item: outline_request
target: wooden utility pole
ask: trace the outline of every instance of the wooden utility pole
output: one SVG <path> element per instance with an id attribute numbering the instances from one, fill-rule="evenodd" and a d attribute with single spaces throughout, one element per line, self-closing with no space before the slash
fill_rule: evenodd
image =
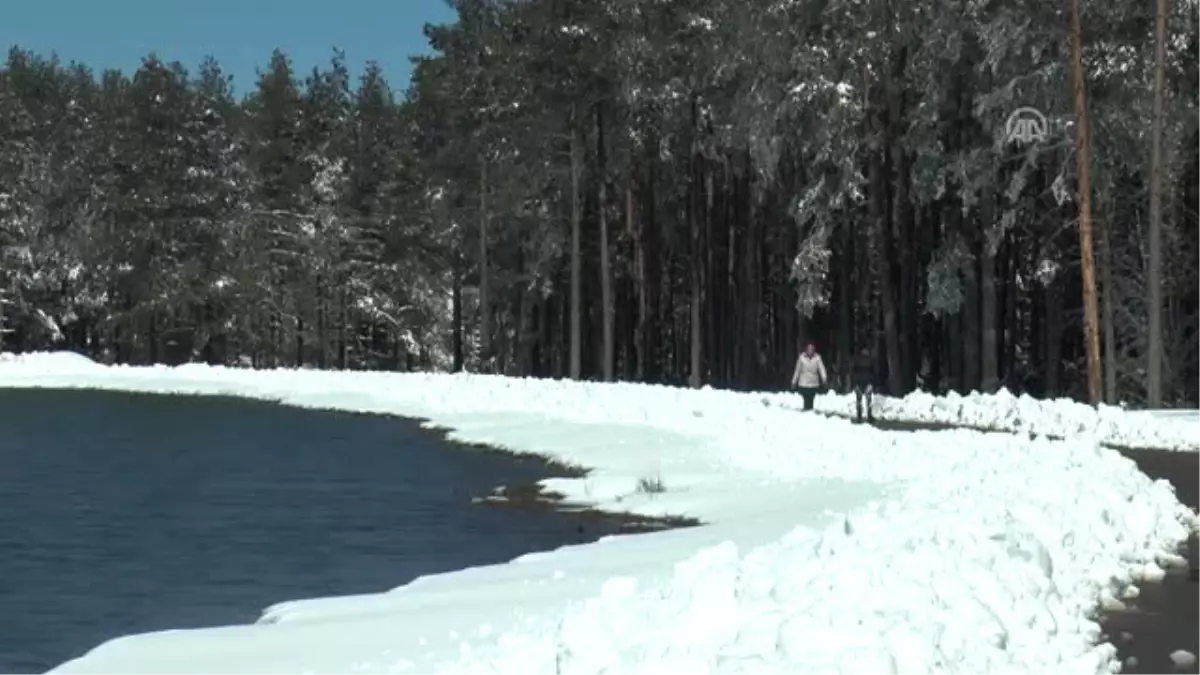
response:
<path id="1" fill-rule="evenodd" d="M 1150 408 L 1161 407 L 1163 398 L 1162 375 L 1163 330 L 1162 323 L 1163 300 L 1162 287 L 1162 245 L 1161 241 L 1162 219 L 1162 137 L 1165 43 L 1167 0 L 1157 0 L 1155 35 L 1155 68 L 1151 148 L 1149 222 L 1149 261 L 1147 274 L 1148 306 L 1148 359 L 1147 402 Z"/>
<path id="2" fill-rule="evenodd" d="M 1081 0 L 1070 0 L 1070 13 L 1072 48 L 1072 66 L 1075 110 L 1077 119 L 1077 138 L 1080 246 L 1085 322 L 1085 346 L 1086 350 L 1088 395 L 1089 403 L 1096 405 L 1102 401 L 1102 389 L 1099 314 L 1093 241 L 1090 163 L 1090 138 L 1082 54 Z"/>

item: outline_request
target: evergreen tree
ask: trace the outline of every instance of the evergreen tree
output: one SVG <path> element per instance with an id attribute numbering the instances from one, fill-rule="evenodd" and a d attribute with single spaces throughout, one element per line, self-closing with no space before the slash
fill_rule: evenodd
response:
<path id="1" fill-rule="evenodd" d="M 863 346 L 875 354 L 877 376 L 893 391 L 1008 388 L 1040 395 L 1088 396 L 1080 257 L 1069 25 L 1063 6 L 1025 1 L 986 4 L 922 0 L 916 3 L 683 1 L 455 0 L 458 22 L 425 28 L 434 55 L 417 58 L 405 96 L 396 96 L 378 65 L 369 63 L 355 83 L 341 53 L 300 82 L 284 53 L 276 51 L 249 95 L 239 100 L 214 59 L 189 79 L 181 66 L 150 57 L 134 75 L 100 74 L 14 48 L 0 73 L 0 346 L 6 349 L 70 348 L 120 362 L 178 361 L 351 368 L 432 368 L 746 388 L 782 387 L 802 340 L 821 341 L 837 382 Z M 1155 84 L 1155 8 L 1121 3 L 1089 7 L 1081 60 L 1092 126 L 1094 215 L 1105 400 L 1173 404 L 1200 399 L 1197 300 L 1197 43 L 1194 3 L 1166 3 L 1160 87 Z M 1160 121 L 1160 265 L 1146 260 L 1152 117 Z M 1021 105 L 1046 114 L 1049 137 L 1022 148 L 1005 142 L 1005 120 Z M 1159 361 L 1163 380 L 1151 389 L 1144 364 Z M 1161 312 L 1158 342 L 1145 331 L 1154 307 Z"/>

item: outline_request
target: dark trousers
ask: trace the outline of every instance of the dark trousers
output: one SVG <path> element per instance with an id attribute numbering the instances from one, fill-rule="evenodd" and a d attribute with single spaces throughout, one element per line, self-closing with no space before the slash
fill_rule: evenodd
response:
<path id="1" fill-rule="evenodd" d="M 873 421 L 871 406 L 873 395 L 873 386 L 869 384 L 860 384 L 855 386 L 856 416 L 857 421 L 861 421 L 863 417 L 863 404 L 865 398 L 866 404 L 867 417 L 868 421 Z"/>
<path id="2" fill-rule="evenodd" d="M 819 390 L 817 387 L 798 387 L 798 390 L 803 399 L 804 406 L 803 410 L 812 410 L 815 397 Z"/>

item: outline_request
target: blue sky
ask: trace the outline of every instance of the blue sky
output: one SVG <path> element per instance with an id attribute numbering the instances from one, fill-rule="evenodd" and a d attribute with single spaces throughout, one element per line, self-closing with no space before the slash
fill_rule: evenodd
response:
<path id="1" fill-rule="evenodd" d="M 181 61 L 192 73 L 207 53 L 216 57 L 225 71 L 233 75 L 239 97 L 252 89 L 257 79 L 256 70 L 265 68 L 273 48 L 279 47 L 289 54 L 299 77 L 329 62 L 334 46 L 344 50 L 355 79 L 368 59 L 378 60 L 397 94 L 407 89 L 410 75 L 409 55 L 429 52 L 422 30 L 424 23 L 447 23 L 456 17 L 443 0 L 1 0 L 5 6 L 0 21 L 0 41 L 5 53 L 15 44 L 46 55 L 56 51 L 63 62 L 80 61 L 98 71 L 113 67 L 132 72 L 147 53 L 155 52 L 165 61 Z"/>

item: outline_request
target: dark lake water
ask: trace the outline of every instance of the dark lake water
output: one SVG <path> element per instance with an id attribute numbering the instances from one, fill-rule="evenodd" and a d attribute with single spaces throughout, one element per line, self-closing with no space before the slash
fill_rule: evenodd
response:
<path id="1" fill-rule="evenodd" d="M 501 484 L 526 484 L 553 474 L 540 462 L 457 448 L 410 420 L 305 410 L 231 398 L 151 396 L 101 392 L 0 390 L 0 672 L 42 672 L 120 634 L 255 621 L 266 605 L 292 598 L 385 591 L 422 575 L 501 561 L 583 540 L 576 517 L 544 510 L 497 509 L 469 503 Z M 589 522 L 588 540 L 617 530 L 617 525 Z"/>

